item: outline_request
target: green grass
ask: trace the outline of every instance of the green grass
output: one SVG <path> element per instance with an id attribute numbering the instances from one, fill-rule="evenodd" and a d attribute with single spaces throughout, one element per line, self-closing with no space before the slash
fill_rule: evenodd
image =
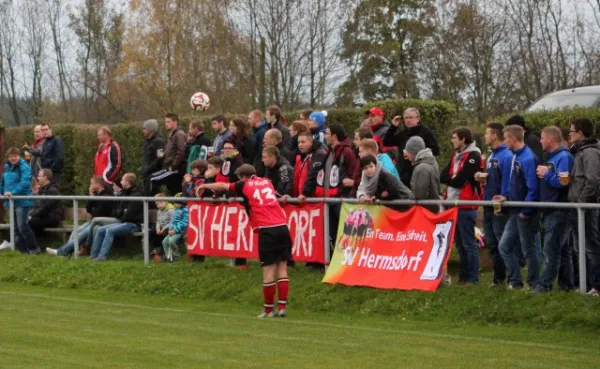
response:
<path id="1" fill-rule="evenodd" d="M 442 323 L 412 322 L 377 315 L 345 314 L 343 305 L 329 312 L 309 313 L 292 309 L 289 318 L 263 321 L 254 318 L 258 311 L 257 305 L 219 303 L 175 297 L 100 291 L 78 291 L 14 284 L 0 283 L 0 367 L 5 368 L 253 368 L 279 367 L 286 368 L 597 368 L 600 361 L 600 351 L 595 334 L 559 332 L 526 328 L 483 327 L 471 324 L 449 325 Z"/>
<path id="2" fill-rule="evenodd" d="M 591 298 L 574 293 L 555 292 L 541 295 L 532 295 L 517 291 L 489 290 L 490 272 L 483 272 L 480 286 L 474 287 L 457 286 L 442 287 L 435 293 L 408 291 L 379 290 L 368 288 L 336 286 L 321 283 L 322 274 L 300 265 L 290 270 L 291 282 L 290 305 L 294 310 L 315 313 L 332 313 L 360 317 L 374 317 L 415 322 L 431 322 L 435 324 L 456 327 L 475 324 L 482 327 L 516 327 L 594 333 L 600 333 L 600 299 Z M 100 263 L 87 260 L 69 260 L 44 256 L 31 257 L 3 251 L 0 255 L 0 281 L 35 286 L 82 290 L 90 290 L 181 298 L 192 301 L 233 303 L 254 306 L 259 306 L 261 302 L 261 271 L 255 261 L 249 269 L 239 272 L 228 265 L 228 260 L 213 258 L 202 264 L 189 264 L 182 262 L 144 266 L 140 260 L 121 259 Z"/>

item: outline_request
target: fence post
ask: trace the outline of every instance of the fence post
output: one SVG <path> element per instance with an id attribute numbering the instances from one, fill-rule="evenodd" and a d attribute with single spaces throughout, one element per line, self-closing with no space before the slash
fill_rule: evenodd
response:
<path id="1" fill-rule="evenodd" d="M 329 216 L 330 218 L 329 211 L 329 205 L 326 201 L 324 204 L 324 241 L 325 265 L 329 265 L 330 261 L 330 237 Z M 335 246 L 335 239 L 334 241 L 334 248 Z"/>
<path id="2" fill-rule="evenodd" d="M 10 245 L 12 250 L 14 251 L 16 246 L 15 241 L 15 211 L 14 200 L 11 198 L 9 198 L 9 213 L 10 211 L 9 220 L 9 227 Z"/>
<path id="3" fill-rule="evenodd" d="M 143 239 L 143 245 L 144 261 L 145 265 L 149 265 L 149 210 L 148 203 L 144 199 L 143 204 L 143 210 L 144 222 L 142 227 Z"/>
<path id="4" fill-rule="evenodd" d="M 579 253 L 578 257 L 579 265 L 579 284 L 580 292 L 584 294 L 587 292 L 586 283 L 586 252 L 585 247 L 586 243 L 585 228 L 585 210 L 581 208 L 577 208 L 578 218 L 578 247 Z"/>
<path id="5" fill-rule="evenodd" d="M 73 255 L 74 259 L 78 259 L 79 249 L 79 239 L 78 221 L 79 223 L 78 214 L 78 202 L 77 200 L 73 200 L 73 231 L 74 249 L 74 253 Z"/>

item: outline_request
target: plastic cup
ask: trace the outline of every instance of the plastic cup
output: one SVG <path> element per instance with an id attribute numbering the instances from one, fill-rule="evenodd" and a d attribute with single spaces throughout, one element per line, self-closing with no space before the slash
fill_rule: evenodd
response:
<path id="1" fill-rule="evenodd" d="M 493 203 L 494 213 L 496 214 L 500 214 L 502 211 L 502 203 L 499 201 L 494 201 Z"/>
<path id="2" fill-rule="evenodd" d="M 159 159 L 164 157 L 164 149 L 158 149 L 157 152 L 157 158 L 159 158 Z"/>
<path id="3" fill-rule="evenodd" d="M 559 178 L 561 185 L 566 186 L 568 186 L 570 183 L 570 176 L 569 172 L 560 172 L 559 174 Z"/>
<path id="4" fill-rule="evenodd" d="M 488 173 L 480 173 L 477 179 L 483 186 L 487 185 L 487 181 Z"/>

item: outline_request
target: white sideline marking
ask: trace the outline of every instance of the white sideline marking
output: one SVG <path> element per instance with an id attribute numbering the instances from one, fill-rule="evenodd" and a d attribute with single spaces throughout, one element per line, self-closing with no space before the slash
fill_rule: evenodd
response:
<path id="1" fill-rule="evenodd" d="M 349 329 L 385 333 L 400 333 L 410 335 L 435 338 L 448 339 L 461 339 L 467 341 L 475 341 L 518 346 L 577 352 L 596 355 L 600 353 L 597 351 L 578 347 L 521 341 L 500 339 L 487 337 L 469 336 L 454 334 L 436 333 L 421 331 L 377 328 L 361 326 L 318 322 L 285 318 L 286 319 L 273 319 L 273 321 L 289 324 L 327 327 L 343 329 Z M 217 317 L 234 318 L 258 322 L 257 318 L 244 315 L 240 315 L 219 313 L 197 310 L 192 310 L 169 308 L 164 308 L 132 304 L 110 302 L 68 297 L 51 296 L 46 294 L 20 293 L 16 292 L 0 291 L 0 294 L 24 297 L 30 297 L 43 298 L 53 300 L 96 304 L 108 306 L 130 308 L 179 313 L 208 315 Z"/>

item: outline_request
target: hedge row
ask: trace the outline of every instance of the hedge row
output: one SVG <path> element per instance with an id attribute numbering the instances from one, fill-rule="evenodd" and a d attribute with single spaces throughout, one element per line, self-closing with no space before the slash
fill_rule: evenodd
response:
<path id="1" fill-rule="evenodd" d="M 443 137 L 439 140 L 443 155 L 447 156 L 450 151 L 449 140 L 442 138 L 447 136 L 457 110 L 452 104 L 439 101 L 407 100 L 388 100 L 371 103 L 360 109 L 334 109 L 328 110 L 327 122 L 344 124 L 348 133 L 357 129 L 364 118 L 364 111 L 374 106 L 382 108 L 386 114 L 386 119 L 391 121 L 392 117 L 402 113 L 407 107 L 415 107 L 420 110 L 423 122 L 432 128 L 438 137 Z M 89 179 L 93 173 L 95 151 L 97 147 L 97 130 L 100 125 L 54 124 L 53 128 L 54 134 L 62 138 L 65 145 L 65 158 L 61 194 L 87 194 Z M 111 125 L 111 129 L 115 138 L 121 146 L 124 171 L 139 173 L 143 147 L 142 122 L 135 122 Z M 25 143 L 31 143 L 33 127 L 6 128 L 5 147 L 20 147 Z M 203 119 L 208 136 L 213 136 L 211 125 L 211 115 L 181 116 L 181 125 L 186 126 L 193 119 Z M 299 111 L 285 112 L 286 119 L 290 122 L 296 120 L 299 115 Z M 160 124 L 163 137 L 166 133 L 163 124 Z"/>
<path id="2" fill-rule="evenodd" d="M 566 109 L 555 111 L 543 111 L 520 114 L 524 117 L 528 127 L 539 136 L 540 132 L 544 127 L 554 125 L 563 128 L 569 128 L 570 124 L 574 119 L 583 118 L 589 118 L 593 123 L 595 127 L 596 137 L 600 137 L 600 109 L 592 108 L 574 108 L 572 109 Z M 512 115 L 510 113 L 496 118 L 493 120 L 503 123 Z"/>

